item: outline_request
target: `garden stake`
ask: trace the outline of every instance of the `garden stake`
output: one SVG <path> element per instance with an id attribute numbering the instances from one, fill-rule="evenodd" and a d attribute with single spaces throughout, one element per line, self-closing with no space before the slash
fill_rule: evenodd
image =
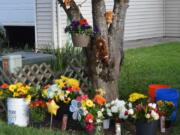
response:
<path id="1" fill-rule="evenodd" d="M 53 114 L 51 114 L 50 125 L 50 131 L 52 128 L 53 116 Z"/>

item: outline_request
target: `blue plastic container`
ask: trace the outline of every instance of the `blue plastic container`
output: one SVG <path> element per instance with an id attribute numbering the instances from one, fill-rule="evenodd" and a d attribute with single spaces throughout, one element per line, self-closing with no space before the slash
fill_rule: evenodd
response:
<path id="1" fill-rule="evenodd" d="M 178 105 L 179 93 L 177 89 L 169 88 L 165 88 L 161 89 L 158 89 L 156 92 L 156 101 L 162 100 L 163 101 L 170 101 L 174 103 L 176 109 L 173 113 L 171 117 L 171 120 L 174 121 L 176 120 L 176 112 L 178 108 Z"/>

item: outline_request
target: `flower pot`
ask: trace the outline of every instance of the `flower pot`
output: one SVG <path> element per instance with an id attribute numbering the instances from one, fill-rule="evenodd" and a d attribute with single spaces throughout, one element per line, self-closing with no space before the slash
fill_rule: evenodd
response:
<path id="1" fill-rule="evenodd" d="M 27 103 L 25 102 L 24 98 L 8 98 L 7 101 L 7 118 L 8 124 L 12 124 L 22 127 L 26 127 L 29 123 L 29 107 Z"/>
<path id="2" fill-rule="evenodd" d="M 120 123 L 116 123 L 115 126 L 115 135 L 121 135 L 121 124 Z"/>
<path id="3" fill-rule="evenodd" d="M 73 44 L 75 47 L 87 47 L 89 43 L 90 39 L 90 36 L 82 34 L 72 34 L 72 38 Z"/>
<path id="4" fill-rule="evenodd" d="M 110 119 L 107 119 L 103 120 L 103 129 L 109 129 L 110 123 Z"/>
<path id="5" fill-rule="evenodd" d="M 157 121 L 146 122 L 138 121 L 136 124 L 136 135 L 156 135 L 157 129 Z"/>

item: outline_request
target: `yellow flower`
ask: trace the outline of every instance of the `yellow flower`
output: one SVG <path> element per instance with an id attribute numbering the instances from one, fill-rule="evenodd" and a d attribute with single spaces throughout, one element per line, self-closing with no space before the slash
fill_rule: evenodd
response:
<path id="1" fill-rule="evenodd" d="M 29 103 L 31 102 L 31 95 L 28 95 L 25 99 L 26 102 Z"/>
<path id="2" fill-rule="evenodd" d="M 139 93 L 134 93 L 130 94 L 128 101 L 133 102 L 137 101 L 138 100 L 147 98 L 148 97 L 144 95 Z"/>
<path id="3" fill-rule="evenodd" d="M 9 86 L 9 91 L 14 92 L 15 89 L 17 89 L 17 86 L 13 84 Z"/>
<path id="4" fill-rule="evenodd" d="M 63 102 L 66 104 L 68 104 L 71 100 L 72 99 L 68 97 L 63 99 L 65 100 Z"/>
<path id="5" fill-rule="evenodd" d="M 96 90 L 96 93 L 99 95 L 104 96 L 106 93 L 104 89 L 100 88 Z"/>
<path id="6" fill-rule="evenodd" d="M 168 104 L 166 105 L 170 106 L 174 106 L 174 103 L 170 101 L 166 103 Z"/>
<path id="7" fill-rule="evenodd" d="M 62 81 L 66 81 L 70 78 L 64 76 L 61 76 Z"/>
<path id="8" fill-rule="evenodd" d="M 0 96 L 4 95 L 3 94 L 2 90 L 1 92 L 0 90 Z"/>
<path id="9" fill-rule="evenodd" d="M 89 107 L 93 107 L 94 104 L 92 100 L 88 99 L 87 101 L 86 99 L 86 106 Z"/>
<path id="10" fill-rule="evenodd" d="M 83 108 L 86 108 L 86 102 L 87 101 L 83 100 L 81 102 Z"/>
<path id="11" fill-rule="evenodd" d="M 19 97 L 21 95 L 17 92 L 14 92 L 13 95 L 13 97 Z"/>
<path id="12" fill-rule="evenodd" d="M 19 82 L 15 84 L 18 88 L 23 86 L 24 85 L 20 82 Z"/>
<path id="13" fill-rule="evenodd" d="M 71 79 L 73 78 L 67 80 L 67 81 L 70 86 L 79 87 L 79 81 L 75 79 Z"/>
<path id="14" fill-rule="evenodd" d="M 164 102 L 163 104 L 162 100 L 161 100 L 157 102 L 157 104 L 159 107 L 163 106 Z"/>
<path id="15" fill-rule="evenodd" d="M 43 89 L 42 94 L 42 95 L 44 98 L 47 97 L 48 94 L 48 90 L 47 89 Z"/>

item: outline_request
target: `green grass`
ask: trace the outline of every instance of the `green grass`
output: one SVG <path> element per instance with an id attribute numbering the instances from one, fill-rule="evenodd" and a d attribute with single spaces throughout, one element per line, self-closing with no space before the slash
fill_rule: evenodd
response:
<path id="1" fill-rule="evenodd" d="M 125 52 L 125 58 L 124 63 L 121 70 L 120 87 L 119 85 L 120 91 L 120 93 L 122 97 L 127 97 L 128 94 L 134 91 L 138 91 L 140 92 L 147 93 L 148 85 L 152 83 L 158 83 L 167 84 L 175 88 L 180 89 L 180 43 L 176 42 L 172 43 L 170 43 L 162 44 L 157 46 L 149 47 L 144 48 L 130 49 Z M 75 134 L 73 133 L 64 133 L 57 131 L 51 131 L 42 129 L 40 130 L 32 128 L 20 128 L 13 126 L 8 126 L 0 121 L 0 135 L 55 135 L 60 135 L 65 134 L 63 135 Z M 178 109 L 178 117 L 176 122 L 170 135 L 180 135 L 180 109 Z"/>
<path id="2" fill-rule="evenodd" d="M 55 131 L 50 130 L 46 129 L 42 129 L 40 130 L 36 128 L 30 128 L 32 127 L 26 128 L 25 128 L 14 126 L 7 125 L 7 124 L 1 121 L 0 122 L 0 135 L 75 135 L 75 133 L 73 132 L 69 133 L 71 132 L 66 133 L 59 130 Z"/>
<path id="3" fill-rule="evenodd" d="M 156 83 L 168 84 L 173 87 L 179 89 L 180 89 L 180 43 L 173 42 L 175 43 L 170 43 L 162 44 L 157 46 L 149 47 L 144 48 L 130 49 L 125 52 L 125 57 L 121 72 L 120 84 L 119 89 L 120 87 L 120 93 L 122 96 L 126 96 L 130 93 L 134 91 L 146 92 L 149 84 Z"/>

